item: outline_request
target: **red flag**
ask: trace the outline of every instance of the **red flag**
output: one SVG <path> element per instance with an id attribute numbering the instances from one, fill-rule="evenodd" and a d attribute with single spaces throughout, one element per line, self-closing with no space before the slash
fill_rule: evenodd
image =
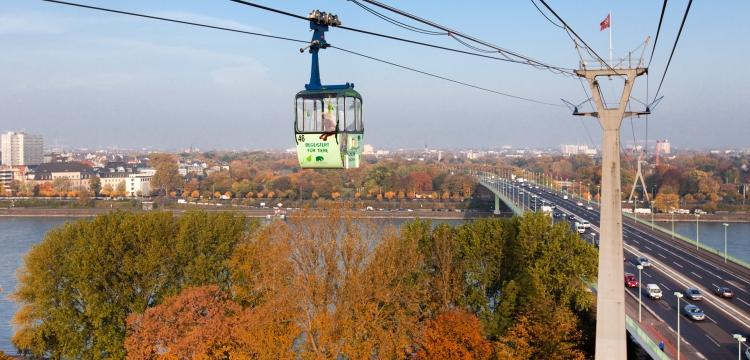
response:
<path id="1" fill-rule="evenodd" d="M 600 31 L 602 31 L 610 27 L 610 15 L 608 15 L 600 24 Z"/>

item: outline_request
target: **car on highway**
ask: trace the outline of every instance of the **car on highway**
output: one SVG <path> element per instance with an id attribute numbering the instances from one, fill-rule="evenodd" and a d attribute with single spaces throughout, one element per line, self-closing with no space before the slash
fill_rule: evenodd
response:
<path id="1" fill-rule="evenodd" d="M 685 296 L 690 299 L 696 301 L 703 300 L 703 297 L 700 291 L 696 288 L 687 288 L 685 291 Z"/>
<path id="2" fill-rule="evenodd" d="M 654 284 L 647 284 L 646 289 L 646 291 L 649 297 L 654 300 L 661 299 L 663 294 L 661 290 L 658 285 Z"/>
<path id="3" fill-rule="evenodd" d="M 566 217 L 570 220 L 575 220 L 576 218 L 576 216 L 572 214 L 570 214 Z"/>
<path id="4" fill-rule="evenodd" d="M 650 260 L 647 258 L 643 256 L 639 256 L 637 260 L 637 263 L 644 267 L 650 267 L 651 265 Z"/>
<path id="5" fill-rule="evenodd" d="M 693 320 L 700 321 L 704 320 L 705 316 L 704 312 L 697 306 L 692 304 L 688 304 L 683 308 L 683 312 L 685 315 Z"/>
<path id="6" fill-rule="evenodd" d="M 594 208 L 593 207 L 589 205 L 589 206 L 586 207 L 587 210 L 594 210 Z"/>
<path id="7" fill-rule="evenodd" d="M 567 195 L 563 195 L 563 199 L 566 200 L 568 199 L 568 196 Z"/>
<path id="8" fill-rule="evenodd" d="M 558 212 L 554 212 L 553 215 L 554 218 L 560 218 L 564 217 L 564 213 Z"/>
<path id="9" fill-rule="evenodd" d="M 586 220 L 581 220 L 580 223 L 585 229 L 589 229 L 591 226 L 590 222 Z"/>
<path id="10" fill-rule="evenodd" d="M 731 288 L 714 285 L 713 289 L 715 294 L 720 297 L 729 299 L 733 298 L 734 294 L 732 290 L 730 289 Z"/>
<path id="11" fill-rule="evenodd" d="M 582 207 L 585 205 L 581 202 L 577 202 L 577 205 Z"/>
<path id="12" fill-rule="evenodd" d="M 577 221 L 576 221 L 574 225 L 576 231 L 580 234 L 584 234 L 586 231 L 586 227 L 581 223 Z"/>
<path id="13" fill-rule="evenodd" d="M 629 288 L 633 288 L 638 287 L 638 281 L 633 273 L 625 273 L 624 278 L 624 282 L 625 286 Z"/>

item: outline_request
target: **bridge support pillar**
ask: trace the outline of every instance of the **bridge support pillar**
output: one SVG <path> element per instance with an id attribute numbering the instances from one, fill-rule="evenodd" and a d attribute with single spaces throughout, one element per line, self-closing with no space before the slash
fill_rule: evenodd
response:
<path id="1" fill-rule="evenodd" d="M 501 213 L 500 210 L 500 199 L 498 195 L 494 195 L 495 204 L 494 209 L 494 213 L 495 215 L 499 215 Z"/>

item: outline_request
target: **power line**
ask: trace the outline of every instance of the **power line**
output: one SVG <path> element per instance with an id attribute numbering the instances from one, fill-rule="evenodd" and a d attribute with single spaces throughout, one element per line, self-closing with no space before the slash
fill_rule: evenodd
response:
<path id="1" fill-rule="evenodd" d="M 118 10 L 93 6 L 57 0 L 42 0 L 44 1 L 54 3 L 95 10 L 112 13 L 127 15 L 144 18 L 169 22 L 182 24 L 227 31 L 238 33 L 275 39 L 303 43 L 309 43 L 309 41 L 283 37 L 236 29 L 193 22 L 155 16 Z"/>
<path id="2" fill-rule="evenodd" d="M 668 0 L 664 0 L 662 8 L 655 38 L 650 58 L 647 67 L 650 67 L 651 62 L 653 58 L 658 40 L 663 19 Z"/>
<path id="3" fill-rule="evenodd" d="M 383 34 L 361 29 L 339 25 L 337 28 L 369 35 L 412 44 L 468 55 L 508 62 L 528 65 L 528 62 L 515 59 L 503 58 L 456 49 L 428 43 L 407 39 L 390 35 Z M 265 10 L 298 19 L 308 21 L 310 20 L 306 17 L 281 10 L 242 0 L 228 0 L 236 3 L 253 7 L 260 9 Z M 547 68 L 554 73 L 559 73 L 573 76 L 574 74 L 572 69 L 556 67 Z"/>
<path id="4" fill-rule="evenodd" d="M 230 28 L 210 25 L 174 19 L 118 10 L 87 5 L 57 0 L 43 0 L 49 2 L 100 11 L 144 18 L 200 27 L 232 32 L 274 39 L 303 43 L 309 43 L 309 41 L 270 35 Z M 365 54 L 349 50 L 339 47 L 331 45 L 330 47 L 348 53 L 415 72 L 432 77 L 480 90 L 508 97 L 539 104 L 558 107 L 563 105 L 549 103 L 534 99 L 514 95 L 486 88 L 457 80 L 413 68 L 370 56 Z"/>
<path id="5" fill-rule="evenodd" d="M 679 30 L 669 57 L 668 61 L 656 92 L 655 99 L 658 98 L 659 93 L 666 75 L 677 46 L 680 36 L 685 24 L 692 2 L 692 0 L 689 0 L 688 4 L 681 23 Z"/>
<path id="6" fill-rule="evenodd" d="M 454 37 L 459 37 L 471 41 L 493 49 L 505 56 L 510 56 L 524 60 L 528 65 L 550 69 L 555 69 L 562 72 L 566 69 L 547 64 L 518 53 L 498 46 L 471 36 L 462 33 L 447 27 L 425 19 L 374 0 L 361 0 L 363 1 L 376 6 L 387 10 L 405 17 L 433 27 L 449 33 Z"/>
<path id="7" fill-rule="evenodd" d="M 330 47 L 344 52 L 362 57 L 379 62 L 394 66 L 403 69 L 422 74 L 428 76 L 480 90 L 508 97 L 544 105 L 559 107 L 565 107 L 562 105 L 556 104 L 510 94 L 490 89 L 464 82 L 456 80 L 432 73 L 420 70 L 388 61 L 364 54 L 339 47 L 331 45 Z"/>

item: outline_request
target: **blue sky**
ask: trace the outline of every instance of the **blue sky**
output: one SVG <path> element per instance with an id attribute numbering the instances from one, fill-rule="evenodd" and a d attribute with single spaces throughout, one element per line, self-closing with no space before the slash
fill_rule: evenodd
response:
<path id="1" fill-rule="evenodd" d="M 309 55 L 299 54 L 298 44 L 68 7 L 35 0 L 2 0 L 0 10 L 0 131 L 21 129 L 44 135 L 47 143 L 81 147 L 180 148 L 195 146 L 205 149 L 284 149 L 292 146 L 292 98 L 309 79 Z M 572 117 L 567 109 L 529 103 L 470 89 L 329 49 L 321 57 L 323 83 L 354 82 L 365 101 L 366 142 L 388 148 L 425 146 L 448 148 L 515 146 L 556 146 L 563 143 L 591 143 L 582 124 L 583 120 L 598 145 L 600 129 L 595 119 Z M 719 2 L 695 1 L 661 93 L 666 97 L 646 123 L 644 118 L 623 122 L 623 142 L 642 141 L 646 136 L 670 139 L 674 146 L 712 148 L 747 147 L 750 130 L 747 113 L 739 110 L 748 94 L 746 69 L 749 2 L 736 0 Z M 334 29 L 326 37 L 332 44 L 495 90 L 555 103 L 561 98 L 582 102 L 585 98 L 579 81 L 529 67 L 444 52 Z M 563 67 L 577 67 L 579 57 L 566 33 L 547 22 L 528 1 L 489 1 L 467 0 L 459 2 L 435 1 L 387 2 L 397 7 L 534 58 Z M 608 53 L 608 32 L 599 32 L 599 23 L 611 9 L 615 57 L 624 56 L 649 36 L 655 35 L 661 3 L 657 1 L 547 1 L 604 58 Z M 150 0 L 110 1 L 85 0 L 87 4 L 309 40 L 310 35 L 305 22 L 226 1 Z M 382 21 L 346 0 L 296 1 L 257 0 L 262 4 L 304 15 L 314 8 L 337 13 L 345 25 L 457 48 L 463 47 L 451 39 L 409 32 Z M 658 84 L 688 0 L 670 1 L 648 81 L 651 97 Z M 633 96 L 643 101 L 646 97 L 646 77 L 639 78 Z"/>

